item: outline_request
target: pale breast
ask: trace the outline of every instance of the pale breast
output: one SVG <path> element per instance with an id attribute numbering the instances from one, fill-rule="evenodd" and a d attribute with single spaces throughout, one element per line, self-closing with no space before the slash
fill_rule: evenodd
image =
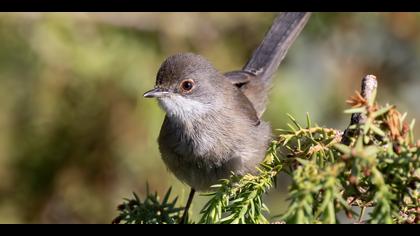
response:
<path id="1" fill-rule="evenodd" d="M 179 179 L 199 191 L 204 191 L 221 179 L 229 177 L 232 172 L 242 175 L 246 173 L 255 172 L 255 166 L 261 161 L 264 156 L 268 141 L 270 131 L 268 126 L 264 123 L 260 124 L 261 127 L 255 127 L 253 131 L 249 130 L 250 134 L 240 134 L 235 138 L 228 136 L 226 132 L 230 134 L 235 130 L 227 131 L 213 129 L 218 125 L 207 125 L 205 129 L 198 129 L 199 126 L 186 127 L 173 123 L 166 117 L 162 127 L 158 142 L 163 161 L 172 173 Z M 202 121 L 211 124 L 211 121 Z M 263 131 L 264 135 L 257 134 Z M 225 125 L 224 127 L 230 127 Z"/>

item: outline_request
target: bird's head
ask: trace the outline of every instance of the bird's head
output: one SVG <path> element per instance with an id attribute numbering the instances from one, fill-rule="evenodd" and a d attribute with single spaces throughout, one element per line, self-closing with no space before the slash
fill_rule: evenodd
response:
<path id="1" fill-rule="evenodd" d="M 157 98 L 159 103 L 169 116 L 174 116 L 183 119 L 198 118 L 216 107 L 221 104 L 217 98 L 224 89 L 220 89 L 222 75 L 213 67 L 211 63 L 201 56 L 190 53 L 181 53 L 168 57 L 162 64 L 157 74 L 155 87 L 144 94 L 145 98 Z"/>

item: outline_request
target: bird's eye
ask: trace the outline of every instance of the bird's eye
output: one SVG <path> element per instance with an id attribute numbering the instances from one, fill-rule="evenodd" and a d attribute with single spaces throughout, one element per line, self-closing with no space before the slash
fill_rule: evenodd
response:
<path id="1" fill-rule="evenodd" d="M 187 80 L 182 81 L 180 87 L 183 93 L 184 92 L 189 92 L 193 89 L 194 85 L 194 81 L 189 79 Z"/>

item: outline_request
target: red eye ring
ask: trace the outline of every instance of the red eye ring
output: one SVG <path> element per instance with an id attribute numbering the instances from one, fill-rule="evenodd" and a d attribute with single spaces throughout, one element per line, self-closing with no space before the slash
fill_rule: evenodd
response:
<path id="1" fill-rule="evenodd" d="M 180 88 L 182 92 L 186 93 L 190 92 L 193 88 L 195 84 L 193 80 L 189 79 L 185 79 L 187 80 L 183 80 L 180 84 Z"/>

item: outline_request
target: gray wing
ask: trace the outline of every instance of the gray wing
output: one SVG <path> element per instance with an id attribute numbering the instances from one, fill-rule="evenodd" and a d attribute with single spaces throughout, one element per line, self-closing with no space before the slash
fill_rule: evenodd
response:
<path id="1" fill-rule="evenodd" d="M 253 105 L 259 117 L 263 114 L 266 106 L 268 92 L 272 76 L 286 55 L 288 50 L 295 40 L 306 24 L 310 16 L 310 13 L 304 12 L 286 12 L 284 13 L 280 13 L 275 19 L 272 26 L 259 46 L 254 52 L 251 58 L 240 71 L 234 71 L 226 73 L 225 76 L 234 84 L 246 95 Z"/>

